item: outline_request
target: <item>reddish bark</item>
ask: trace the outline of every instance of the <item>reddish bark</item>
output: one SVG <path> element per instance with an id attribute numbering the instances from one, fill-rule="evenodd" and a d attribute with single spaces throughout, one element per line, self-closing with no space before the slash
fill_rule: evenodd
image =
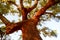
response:
<path id="1" fill-rule="evenodd" d="M 47 9 L 56 4 L 60 2 L 60 1 L 50 0 L 46 3 L 46 5 L 36 12 L 34 16 L 31 18 L 38 19 L 39 19 L 41 15 L 43 15 Z"/>
<path id="2" fill-rule="evenodd" d="M 21 5 L 17 6 L 20 12 L 21 9 L 22 16 L 22 20 L 23 18 L 22 22 L 15 23 L 11 23 L 8 25 L 7 23 L 6 27 L 6 34 L 10 34 L 14 32 L 14 31 L 21 30 L 22 30 L 22 36 L 23 40 L 42 40 L 42 39 L 39 34 L 39 32 L 36 27 L 39 21 L 39 17 L 44 14 L 47 9 L 53 5 L 59 2 L 60 2 L 60 1 L 55 2 L 55 0 L 49 0 L 47 4 L 42 8 L 36 12 L 34 16 L 30 19 L 27 18 L 27 14 L 34 9 L 37 5 L 38 1 L 36 0 L 34 1 L 36 1 L 34 6 L 31 6 L 33 7 L 26 9 L 28 8 L 24 8 L 23 4 L 23 0 L 20 0 L 20 4 Z M 3 18 L 5 17 L 0 17 L 3 22 L 6 24 L 5 19 L 2 19 Z M 12 3 L 15 5 L 17 5 L 15 3 L 11 2 Z M 10 22 L 6 22 L 8 23 Z M 7 20 L 7 19 L 6 18 L 6 20 Z M 4 20 L 5 21 L 3 21 L 3 20 Z"/>
<path id="3" fill-rule="evenodd" d="M 19 25 L 18 24 L 12 24 L 12 25 L 10 25 L 10 26 L 6 27 L 6 30 L 8 30 L 8 31 L 6 31 L 6 34 L 9 34 L 15 31 L 20 30 L 21 27 L 21 30 L 22 30 L 22 37 L 23 37 L 23 40 L 42 40 L 42 38 L 40 37 L 40 35 L 39 35 L 39 31 L 37 30 L 36 26 L 38 22 L 37 22 L 39 20 L 29 19 L 29 20 L 22 21 L 21 23 L 19 23 Z M 10 30 L 9 30 L 10 29 Z"/>
<path id="4" fill-rule="evenodd" d="M 37 23 L 37 20 L 31 19 L 30 19 L 26 21 L 22 24 L 22 34 L 23 40 L 42 40 L 42 39 L 39 34 L 39 32 L 36 27 Z"/>

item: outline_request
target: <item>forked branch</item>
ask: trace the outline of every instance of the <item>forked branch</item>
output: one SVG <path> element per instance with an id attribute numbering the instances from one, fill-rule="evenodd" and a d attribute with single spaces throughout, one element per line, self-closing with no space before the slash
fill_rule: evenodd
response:
<path id="1" fill-rule="evenodd" d="M 29 12 L 30 12 L 35 8 L 37 7 L 38 1 L 39 0 L 35 0 L 34 4 L 35 3 L 32 7 L 31 7 L 26 10 Z"/>
<path id="2" fill-rule="evenodd" d="M 28 9 L 23 6 L 23 0 L 20 0 L 20 4 L 18 8 L 19 12 L 20 10 L 22 14 L 22 20 L 24 20 L 28 19 L 27 16 L 27 14 L 33 10 L 35 7 L 36 9 L 37 3 L 38 5 L 38 0 L 35 0 L 35 4 L 30 8 L 28 8 Z"/>
<path id="3" fill-rule="evenodd" d="M 22 14 L 22 20 L 24 20 L 28 19 L 27 16 L 28 13 L 31 12 L 35 7 L 36 9 L 37 3 L 38 5 L 38 0 L 35 0 L 35 4 L 31 7 L 27 9 L 28 8 L 24 8 L 23 4 L 23 0 L 20 0 L 20 5 L 19 10 L 21 10 Z"/>

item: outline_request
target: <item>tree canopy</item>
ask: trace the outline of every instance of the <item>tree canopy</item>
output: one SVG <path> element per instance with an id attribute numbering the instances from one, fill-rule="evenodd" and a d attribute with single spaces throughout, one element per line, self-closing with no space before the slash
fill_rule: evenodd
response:
<path id="1" fill-rule="evenodd" d="M 27 24 L 26 22 L 30 23 L 30 22 L 33 21 L 35 24 L 31 23 L 36 26 L 38 23 L 40 26 L 43 25 L 41 23 L 42 20 L 43 22 L 50 19 L 49 18 L 54 17 L 54 18 L 57 18 L 60 19 L 60 16 L 58 16 L 57 14 L 60 13 L 60 0 L 18 0 L 19 2 L 17 2 L 17 0 L 0 0 L 0 18 L 1 20 L 0 20 L 0 24 L 5 24 L 5 27 L 4 26 L 0 28 L 1 31 L 4 34 L 5 31 L 8 34 L 12 33 L 13 32 L 17 30 L 22 30 L 22 28 L 18 29 L 22 25 L 25 23 Z M 20 18 L 22 16 L 22 22 L 20 21 L 16 23 L 12 22 L 9 21 L 7 18 L 5 18 L 5 17 L 7 14 L 12 14 L 14 16 L 14 14 L 16 14 L 17 13 Z M 49 31 L 46 31 L 46 30 L 49 30 L 49 28 L 45 27 L 41 29 L 38 30 L 41 32 L 42 30 L 44 36 L 47 36 L 48 35 L 48 36 L 51 36 L 52 35 L 52 36 L 58 36 L 56 35 L 56 32 L 55 32 L 56 30 L 53 30 L 49 32 Z M 31 21 L 29 19 L 34 19 L 34 21 L 32 20 Z M 17 28 L 17 29 L 14 29 L 14 28 Z M 17 26 L 17 27 L 14 26 Z M 39 22 L 37 23 L 37 22 Z M 33 29 L 31 28 L 33 30 Z M 7 29 L 5 30 L 5 29 Z M 49 12 L 48 12 L 49 11 Z M 51 11 L 51 12 L 50 11 Z M 5 15 L 5 16 L 4 15 Z M 57 15 L 57 16 L 56 15 Z M 27 20 L 28 20 L 28 21 Z M 28 21 L 29 21 L 29 22 Z M 18 26 L 17 25 L 18 25 Z M 18 27 L 18 28 L 17 27 Z M 10 30 L 9 29 L 10 29 Z M 14 29 L 14 30 L 13 30 Z M 34 30 L 35 30 L 35 29 Z M 8 31 L 9 30 L 9 31 Z M 1 34 L 1 33 L 0 34 Z"/>

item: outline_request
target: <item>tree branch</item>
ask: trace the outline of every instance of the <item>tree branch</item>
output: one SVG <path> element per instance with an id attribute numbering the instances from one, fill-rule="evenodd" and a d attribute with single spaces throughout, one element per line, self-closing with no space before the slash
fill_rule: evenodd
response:
<path id="1" fill-rule="evenodd" d="M 22 10 L 24 8 L 23 4 L 23 0 L 20 0 L 20 9 Z"/>
<path id="2" fill-rule="evenodd" d="M 39 19 L 41 15 L 43 15 L 48 8 L 60 2 L 59 0 L 57 1 L 53 0 L 49 0 L 47 4 L 35 13 L 35 15 L 31 18 L 35 19 Z"/>
<path id="3" fill-rule="evenodd" d="M 35 3 L 32 7 L 31 7 L 26 10 L 29 12 L 30 12 L 35 8 L 37 7 L 38 1 L 39 0 L 35 0 L 34 4 Z"/>
<path id="4" fill-rule="evenodd" d="M 27 11 L 26 10 L 28 9 L 24 8 L 23 4 L 23 0 L 20 0 L 20 5 L 18 7 L 19 13 L 21 10 L 22 16 L 22 20 L 26 20 L 27 18 Z"/>
<path id="5" fill-rule="evenodd" d="M 18 6 L 15 2 L 11 1 L 8 1 L 8 2 L 14 4 L 17 8 Z"/>
<path id="6" fill-rule="evenodd" d="M 22 22 L 17 22 L 19 23 L 12 23 L 12 24 L 7 26 L 6 29 L 6 34 L 10 34 L 18 30 L 21 30 L 22 24 Z"/>
<path id="7" fill-rule="evenodd" d="M 28 19 L 27 16 L 27 14 L 31 11 L 37 6 L 38 0 L 35 0 L 35 4 L 30 8 L 26 9 L 28 8 L 24 8 L 23 4 L 23 0 L 20 0 L 20 6 L 18 8 L 19 12 L 21 9 L 22 16 L 22 20 L 24 20 Z"/>
<path id="8" fill-rule="evenodd" d="M 9 20 L 8 20 L 1 14 L 0 13 L 0 18 L 5 25 L 11 24 Z"/>

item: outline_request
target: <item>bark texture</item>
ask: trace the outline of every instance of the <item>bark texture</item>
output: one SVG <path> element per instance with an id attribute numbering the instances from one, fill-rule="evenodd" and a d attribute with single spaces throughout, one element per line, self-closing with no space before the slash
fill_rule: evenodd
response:
<path id="1" fill-rule="evenodd" d="M 37 23 L 36 20 L 31 19 L 26 21 L 24 21 L 26 22 L 22 24 L 22 34 L 23 40 L 42 40 L 42 39 L 39 34 L 39 32 L 36 27 Z"/>
<path id="2" fill-rule="evenodd" d="M 6 26 L 6 34 L 10 34 L 18 30 L 22 30 L 22 36 L 23 40 L 42 40 L 41 36 L 39 35 L 39 31 L 37 29 L 37 27 L 36 27 L 39 21 L 40 16 L 44 14 L 47 9 L 53 5 L 60 2 L 59 0 L 57 1 L 53 0 L 49 0 L 46 5 L 36 12 L 34 16 L 32 18 L 28 19 L 27 17 L 28 13 L 30 13 L 35 7 L 36 9 L 37 3 L 38 5 L 38 0 L 35 0 L 35 4 L 30 8 L 26 9 L 28 8 L 24 8 L 23 4 L 23 0 L 20 0 L 20 5 L 18 5 L 16 3 L 9 1 L 7 2 L 14 4 L 16 6 L 17 6 L 18 10 L 20 11 L 21 9 L 22 17 L 22 21 L 17 23 L 11 23 L 2 15 L 0 15 L 0 18 L 2 21 Z"/>

